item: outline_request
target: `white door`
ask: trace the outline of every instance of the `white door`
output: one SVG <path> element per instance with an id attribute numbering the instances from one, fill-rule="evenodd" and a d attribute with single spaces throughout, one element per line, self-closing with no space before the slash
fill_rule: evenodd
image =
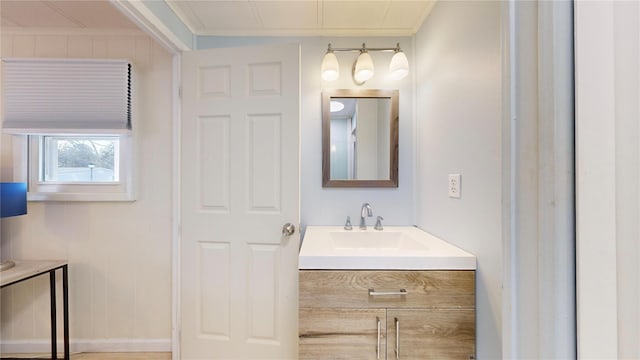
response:
<path id="1" fill-rule="evenodd" d="M 297 271 L 299 208 L 299 46 L 291 44 L 258 47 L 232 48 L 185 52 L 182 62 L 182 132 L 180 296 L 181 328 L 181 359 L 297 359 Z M 292 236 L 282 235 L 285 222 L 295 224 L 296 230 Z"/>

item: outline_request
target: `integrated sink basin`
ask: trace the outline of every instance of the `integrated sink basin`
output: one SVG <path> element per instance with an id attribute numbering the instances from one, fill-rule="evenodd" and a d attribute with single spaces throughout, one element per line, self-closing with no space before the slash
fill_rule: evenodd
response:
<path id="1" fill-rule="evenodd" d="M 404 232 L 395 230 L 377 231 L 370 230 L 366 231 L 359 230 L 351 231 L 341 231 L 329 231 L 331 243 L 335 249 L 363 249 L 374 250 L 378 249 L 386 251 L 391 250 L 407 249 L 420 250 L 427 250 L 426 243 L 420 242 L 413 239 Z"/>
<path id="2" fill-rule="evenodd" d="M 476 257 L 434 236 L 415 227 L 403 226 L 387 226 L 381 231 L 375 230 L 371 227 L 366 230 L 361 230 L 356 227 L 352 230 L 345 230 L 341 227 L 335 226 L 308 226 L 306 230 L 299 256 L 299 269 L 359 269 L 363 270 L 376 269 L 383 270 L 387 269 L 404 270 L 476 270 Z"/>

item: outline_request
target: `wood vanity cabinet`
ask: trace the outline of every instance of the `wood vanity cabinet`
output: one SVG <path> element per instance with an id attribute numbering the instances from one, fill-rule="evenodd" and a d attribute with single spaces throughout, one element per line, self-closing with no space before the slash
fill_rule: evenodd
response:
<path id="1" fill-rule="evenodd" d="M 475 271 L 360 271 L 300 270 L 299 275 L 299 359 L 462 359 L 467 360 L 475 356 Z"/>

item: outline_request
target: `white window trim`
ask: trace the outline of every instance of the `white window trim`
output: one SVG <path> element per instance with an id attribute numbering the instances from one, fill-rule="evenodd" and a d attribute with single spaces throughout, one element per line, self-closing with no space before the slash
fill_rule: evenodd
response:
<path id="1" fill-rule="evenodd" d="M 41 147 L 43 135 L 14 136 L 14 164 L 22 164 L 14 167 L 16 181 L 24 181 L 28 183 L 28 190 L 27 197 L 28 201 L 78 201 L 115 202 L 120 201 L 124 202 L 136 200 L 136 188 L 135 177 L 136 161 L 135 140 L 133 134 L 129 135 L 113 134 L 120 137 L 120 180 L 115 183 L 46 183 L 40 180 L 39 168 L 41 164 Z M 82 134 L 87 136 L 91 136 L 96 134 Z"/>

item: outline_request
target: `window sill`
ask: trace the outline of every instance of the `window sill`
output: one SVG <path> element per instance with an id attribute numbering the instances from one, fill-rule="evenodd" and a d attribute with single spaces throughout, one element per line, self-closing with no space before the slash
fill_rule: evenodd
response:
<path id="1" fill-rule="evenodd" d="M 136 201 L 135 195 L 131 193 L 59 193 L 37 192 L 27 192 L 27 201 L 52 201 L 69 202 L 73 201 L 82 202 L 132 202 Z"/>

